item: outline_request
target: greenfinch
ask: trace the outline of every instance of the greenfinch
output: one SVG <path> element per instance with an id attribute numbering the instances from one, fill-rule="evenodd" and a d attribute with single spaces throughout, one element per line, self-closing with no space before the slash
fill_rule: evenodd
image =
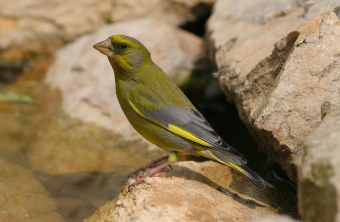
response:
<path id="1" fill-rule="evenodd" d="M 142 43 L 131 37 L 123 35 L 112 35 L 107 39 L 92 46 L 107 57 L 114 71 L 116 86 L 116 94 L 122 109 L 130 123 L 138 133 L 154 144 L 169 152 L 169 162 L 176 162 L 179 154 L 184 155 L 196 155 L 205 157 L 231 167 L 235 169 L 250 179 L 255 185 L 261 189 L 265 187 L 265 181 L 255 172 L 246 165 L 247 162 L 243 155 L 224 141 L 214 130 L 204 117 L 194 106 L 184 94 L 160 67 L 153 62 L 150 53 Z"/>

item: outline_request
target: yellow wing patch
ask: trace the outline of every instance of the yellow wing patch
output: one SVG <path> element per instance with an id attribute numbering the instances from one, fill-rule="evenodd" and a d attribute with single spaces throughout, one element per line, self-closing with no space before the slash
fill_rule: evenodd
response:
<path id="1" fill-rule="evenodd" d="M 231 166 L 233 168 L 244 174 L 246 174 L 244 170 L 239 166 L 233 163 L 229 162 L 227 164 Z"/>
<path id="2" fill-rule="evenodd" d="M 131 100 L 128 100 L 130 105 L 135 112 L 141 116 L 145 118 L 146 118 L 146 116 L 140 112 L 137 108 L 132 102 Z"/>
<path id="3" fill-rule="evenodd" d="M 168 130 L 180 136 L 189 140 L 197 143 L 204 146 L 210 147 L 212 145 L 207 142 L 203 140 L 191 133 L 179 127 L 172 124 L 168 124 Z M 143 113 L 140 112 L 134 104 L 133 104 L 131 100 L 129 100 L 129 103 L 132 108 L 136 113 L 145 118 L 150 120 L 150 119 L 146 117 Z M 152 121 L 159 125 L 161 124 L 161 123 L 155 120 L 151 120 Z"/>
<path id="4" fill-rule="evenodd" d="M 210 144 L 203 140 L 199 138 L 193 134 L 177 126 L 170 124 L 168 124 L 168 129 L 172 132 L 185 138 L 192 141 L 204 146 L 211 146 Z"/>

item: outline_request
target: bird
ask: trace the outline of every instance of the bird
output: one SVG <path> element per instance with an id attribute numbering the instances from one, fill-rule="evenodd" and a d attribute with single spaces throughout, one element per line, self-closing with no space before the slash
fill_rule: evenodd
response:
<path id="1" fill-rule="evenodd" d="M 116 88 L 116 94 L 121 107 L 128 120 L 135 130 L 150 142 L 167 151 L 168 155 L 152 162 L 147 167 L 154 166 L 149 175 L 163 175 L 158 171 L 169 165 L 178 161 L 179 155 L 188 155 L 201 156 L 231 167 L 245 176 L 259 188 L 262 189 L 266 187 L 266 181 L 260 177 L 257 173 L 247 166 L 247 160 L 242 154 L 223 140 L 215 131 L 205 118 L 171 79 L 158 65 L 154 63 L 148 50 L 141 42 L 134 38 L 126 35 L 117 34 L 109 37 L 105 40 L 94 44 L 93 47 L 107 57 L 113 69 L 115 78 Z M 163 164 L 157 164 L 166 158 L 168 161 Z"/>

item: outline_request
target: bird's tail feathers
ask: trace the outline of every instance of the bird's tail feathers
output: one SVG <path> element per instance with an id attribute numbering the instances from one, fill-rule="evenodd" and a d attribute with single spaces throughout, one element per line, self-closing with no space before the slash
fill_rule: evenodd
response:
<path id="1" fill-rule="evenodd" d="M 248 178 L 259 188 L 261 189 L 265 188 L 266 184 L 270 186 L 272 186 L 258 175 L 256 172 L 251 169 L 246 165 L 237 161 L 236 164 L 232 155 L 233 154 L 229 155 L 213 150 L 203 150 L 205 151 L 201 151 L 200 155 L 201 155 L 219 162 L 225 165 L 227 165 L 231 167 L 247 177 Z"/>

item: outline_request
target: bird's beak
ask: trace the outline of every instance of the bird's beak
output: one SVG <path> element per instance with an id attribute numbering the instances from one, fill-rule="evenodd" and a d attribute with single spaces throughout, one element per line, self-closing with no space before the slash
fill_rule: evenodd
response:
<path id="1" fill-rule="evenodd" d="M 93 46 L 94 48 L 103 54 L 109 56 L 109 57 L 113 57 L 114 56 L 114 52 L 112 46 L 111 40 L 109 38 L 105 40 L 97 43 L 94 45 Z"/>

